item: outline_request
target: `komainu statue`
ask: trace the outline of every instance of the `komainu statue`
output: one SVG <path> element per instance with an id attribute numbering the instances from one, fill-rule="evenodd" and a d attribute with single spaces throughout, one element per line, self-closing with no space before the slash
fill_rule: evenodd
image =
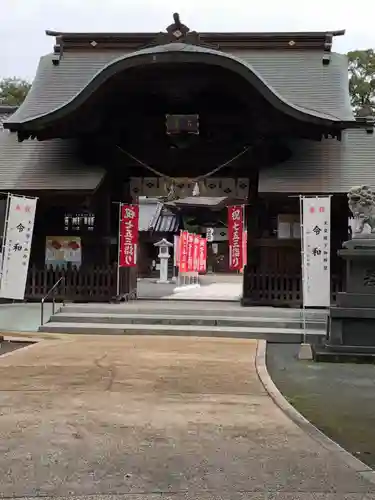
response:
<path id="1" fill-rule="evenodd" d="M 349 207 L 353 215 L 355 222 L 353 237 L 375 237 L 375 195 L 371 188 L 366 185 L 352 187 L 347 194 Z M 366 235 L 363 233 L 365 224 L 369 225 L 371 231 L 371 235 Z"/>

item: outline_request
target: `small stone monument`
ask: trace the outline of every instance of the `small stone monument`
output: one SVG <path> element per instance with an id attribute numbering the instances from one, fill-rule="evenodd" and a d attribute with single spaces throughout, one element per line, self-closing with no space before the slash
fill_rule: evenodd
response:
<path id="1" fill-rule="evenodd" d="M 159 248 L 159 252 L 158 256 L 160 260 L 160 274 L 159 279 L 156 283 L 169 283 L 168 276 L 168 262 L 170 257 L 169 248 L 173 247 L 173 244 L 169 242 L 165 239 L 164 239 L 154 244 L 155 247 Z"/>
<path id="2" fill-rule="evenodd" d="M 348 204 L 354 218 L 354 223 L 352 235 L 352 239 L 343 243 L 342 248 L 338 253 L 346 262 L 346 291 L 337 294 L 337 305 L 330 308 L 326 344 L 326 349 L 336 352 L 343 352 L 357 354 L 375 354 L 375 194 L 369 186 L 363 185 L 349 189 L 348 195 Z"/>

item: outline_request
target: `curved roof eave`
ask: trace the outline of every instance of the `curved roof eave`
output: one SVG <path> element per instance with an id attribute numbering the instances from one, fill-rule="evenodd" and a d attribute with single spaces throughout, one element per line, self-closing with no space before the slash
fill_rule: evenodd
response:
<path id="1" fill-rule="evenodd" d="M 267 83 L 249 63 L 233 55 L 209 48 L 179 43 L 173 43 L 166 45 L 151 47 L 124 55 L 110 62 L 97 72 L 89 82 L 75 96 L 65 103 L 49 112 L 34 116 L 22 121 L 17 121 L 17 112 L 3 126 L 12 130 L 36 130 L 43 127 L 48 123 L 68 115 L 82 104 L 104 83 L 116 74 L 130 68 L 142 65 L 160 64 L 172 62 L 185 62 L 204 63 L 223 67 L 240 75 L 256 88 L 265 99 L 277 109 L 299 120 L 329 127 L 337 125 L 343 122 L 338 117 L 299 106 L 290 102 L 279 94 L 272 86 Z M 27 100 L 20 106 L 19 111 L 27 104 Z"/>

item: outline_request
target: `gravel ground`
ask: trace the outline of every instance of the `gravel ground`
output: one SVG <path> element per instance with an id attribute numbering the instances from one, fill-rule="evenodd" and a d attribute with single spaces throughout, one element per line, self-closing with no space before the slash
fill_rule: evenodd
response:
<path id="1" fill-rule="evenodd" d="M 375 469 L 375 366 L 362 364 L 319 363 L 300 361 L 296 357 L 299 347 L 298 345 L 269 344 L 267 348 L 267 364 L 270 375 L 281 392 L 296 409 L 327 435 L 371 467 Z"/>

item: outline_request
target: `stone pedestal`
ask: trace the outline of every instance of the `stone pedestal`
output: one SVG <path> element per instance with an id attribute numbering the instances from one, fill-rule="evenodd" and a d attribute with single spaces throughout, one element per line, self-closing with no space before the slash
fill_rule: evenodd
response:
<path id="1" fill-rule="evenodd" d="M 346 291 L 338 294 L 336 306 L 330 308 L 326 346 L 337 351 L 375 353 L 375 239 L 372 234 L 369 238 L 358 238 L 345 242 L 339 254 L 346 262 Z"/>

